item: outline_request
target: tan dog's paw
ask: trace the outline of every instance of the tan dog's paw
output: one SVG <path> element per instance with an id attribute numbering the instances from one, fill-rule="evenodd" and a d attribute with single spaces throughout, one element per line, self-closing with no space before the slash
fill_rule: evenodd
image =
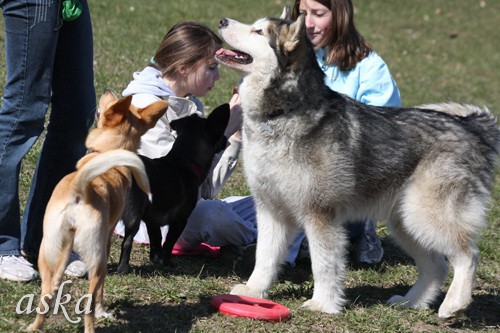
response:
<path id="1" fill-rule="evenodd" d="M 230 293 L 230 294 L 247 296 L 251 297 L 260 298 L 264 298 L 268 296 L 265 292 L 261 292 L 253 289 L 244 284 L 238 284 L 233 287 Z"/>
<path id="2" fill-rule="evenodd" d="M 114 317 L 112 313 L 111 312 L 107 312 L 103 306 L 101 305 L 96 305 L 95 312 L 95 318 L 108 318 L 113 319 Z"/>
<path id="3" fill-rule="evenodd" d="M 34 324 L 30 324 L 26 329 L 26 332 L 30 332 L 39 331 L 39 330 L 34 328 L 34 326 L 33 328 Z"/>

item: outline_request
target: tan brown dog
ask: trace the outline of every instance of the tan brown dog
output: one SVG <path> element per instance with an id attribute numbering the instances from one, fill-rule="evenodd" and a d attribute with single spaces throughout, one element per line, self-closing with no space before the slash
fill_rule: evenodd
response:
<path id="1" fill-rule="evenodd" d="M 143 191 L 149 194 L 149 182 L 142 162 L 134 152 L 138 148 L 141 135 L 154 126 L 159 118 L 166 112 L 169 104 L 165 101 L 159 101 L 143 109 L 138 109 L 132 106 L 130 96 L 119 100 L 108 90 L 101 98 L 99 103 L 101 114 L 96 128 L 90 131 L 86 141 L 86 146 L 91 152 L 78 161 L 76 171 L 63 178 L 55 188 L 47 207 L 44 218 L 43 235 L 38 262 L 42 283 L 41 299 L 39 305 L 40 312 L 48 313 L 48 308 L 61 285 L 62 277 L 72 249 L 78 252 L 87 266 L 89 279 L 88 293 L 92 295 L 91 310 L 86 312 L 84 318 L 85 332 L 94 332 L 94 316 L 107 316 L 102 305 L 103 291 L 112 233 L 118 220 L 122 215 L 126 195 L 132 181 L 131 173 Z M 41 329 L 46 315 L 39 313 L 29 330 Z"/>

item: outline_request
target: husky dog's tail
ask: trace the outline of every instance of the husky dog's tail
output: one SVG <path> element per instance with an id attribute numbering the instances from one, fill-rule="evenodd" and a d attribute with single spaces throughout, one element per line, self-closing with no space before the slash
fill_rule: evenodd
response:
<path id="1" fill-rule="evenodd" d="M 128 167 L 140 188 L 147 194 L 151 202 L 152 196 L 150 192 L 150 186 L 143 162 L 135 153 L 121 149 L 116 149 L 99 154 L 83 165 L 84 166 L 77 171 L 74 181 L 74 185 L 75 191 L 85 197 L 92 180 L 106 172 L 110 169 L 116 167 Z"/>
<path id="2" fill-rule="evenodd" d="M 446 103 L 428 104 L 419 105 L 417 108 L 422 109 L 427 109 L 441 112 L 456 116 L 460 116 L 464 117 L 469 116 L 473 114 L 479 114 L 477 115 L 484 114 L 489 115 L 494 118 L 490 111 L 486 107 L 482 108 L 478 106 L 470 104 L 463 104 L 451 102 Z"/>
<path id="3" fill-rule="evenodd" d="M 474 122 L 477 131 L 489 146 L 493 147 L 497 155 L 500 151 L 500 130 L 496 123 L 496 117 L 485 107 L 482 108 L 478 106 L 469 104 L 462 104 L 451 102 L 447 103 L 429 104 L 420 105 L 416 108 L 432 110 L 449 114 L 454 116 L 474 118 L 473 124 Z"/>

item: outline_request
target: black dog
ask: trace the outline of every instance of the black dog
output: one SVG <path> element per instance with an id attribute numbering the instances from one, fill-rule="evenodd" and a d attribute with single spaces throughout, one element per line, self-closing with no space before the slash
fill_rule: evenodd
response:
<path id="1" fill-rule="evenodd" d="M 193 115 L 175 120 L 170 123 L 171 128 L 177 132 L 177 137 L 169 153 L 164 157 L 153 159 L 139 155 L 145 165 L 151 186 L 151 191 L 153 199 L 151 204 L 145 193 L 134 183 L 127 197 L 123 217 L 125 232 L 121 250 L 120 262 L 117 269 L 118 274 L 127 274 L 130 270 L 129 261 L 134 237 L 139 229 L 141 219 L 145 222 L 150 240 L 150 259 L 153 263 L 165 266 L 172 266 L 171 255 L 173 247 L 183 230 L 192 211 L 197 203 L 199 187 L 208 175 L 215 154 L 225 148 L 227 140 L 223 133 L 228 123 L 230 110 L 228 104 L 223 104 L 210 113 L 206 119 Z M 162 237 L 160 227 L 169 224 L 169 229 L 165 243 L 161 245 Z"/>

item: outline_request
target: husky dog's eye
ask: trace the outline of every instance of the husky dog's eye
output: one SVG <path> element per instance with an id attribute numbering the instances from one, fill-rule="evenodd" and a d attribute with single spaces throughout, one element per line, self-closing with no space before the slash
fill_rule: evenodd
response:
<path id="1" fill-rule="evenodd" d="M 263 35 L 263 33 L 262 29 L 255 29 L 254 32 L 260 35 Z"/>

